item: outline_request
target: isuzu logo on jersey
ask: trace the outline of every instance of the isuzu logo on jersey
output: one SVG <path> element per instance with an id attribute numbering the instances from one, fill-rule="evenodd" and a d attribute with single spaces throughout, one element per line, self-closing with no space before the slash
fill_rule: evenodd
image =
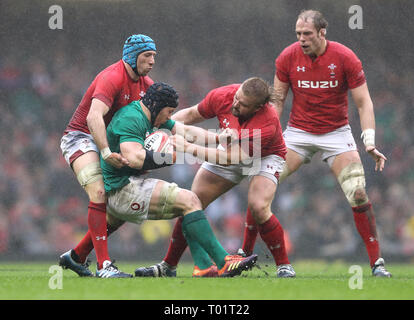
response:
<path id="1" fill-rule="evenodd" d="M 334 88 L 338 86 L 338 80 L 332 81 L 314 81 L 302 80 L 298 80 L 298 87 L 301 88 Z"/>

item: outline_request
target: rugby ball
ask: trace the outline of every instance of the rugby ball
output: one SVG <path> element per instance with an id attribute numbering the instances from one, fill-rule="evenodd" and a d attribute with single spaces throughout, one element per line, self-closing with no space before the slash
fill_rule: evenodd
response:
<path id="1" fill-rule="evenodd" d="M 151 151 L 157 152 L 161 152 L 165 153 L 169 151 L 171 144 L 169 139 L 169 135 L 165 132 L 160 130 L 154 132 L 147 137 L 144 142 L 144 148 Z"/>

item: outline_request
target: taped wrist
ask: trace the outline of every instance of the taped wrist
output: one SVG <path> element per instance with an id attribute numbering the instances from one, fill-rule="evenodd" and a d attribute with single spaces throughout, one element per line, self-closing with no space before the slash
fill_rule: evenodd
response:
<path id="1" fill-rule="evenodd" d="M 104 160 L 106 160 L 112 153 L 109 147 L 105 147 L 107 148 L 102 149 L 100 152 L 103 159 Z"/>
<path id="2" fill-rule="evenodd" d="M 148 150 L 145 149 L 146 153 L 146 156 L 143 163 L 142 170 L 151 170 L 155 169 L 160 168 L 174 164 L 174 161 L 173 154 L 169 153 L 164 153 L 156 152 Z"/>
<path id="3" fill-rule="evenodd" d="M 361 137 L 365 146 L 367 147 L 371 146 L 375 147 L 375 130 L 373 129 L 366 129 L 362 132 Z"/>

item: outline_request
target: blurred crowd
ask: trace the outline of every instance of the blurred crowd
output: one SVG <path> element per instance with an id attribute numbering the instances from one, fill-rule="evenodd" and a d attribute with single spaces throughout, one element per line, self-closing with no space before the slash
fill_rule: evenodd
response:
<path id="1" fill-rule="evenodd" d="M 51 56 L 31 55 L 22 63 L 11 51 L 0 56 L 0 259 L 53 257 L 75 246 L 87 230 L 87 197 L 62 157 L 59 145 L 62 133 L 89 84 L 100 70 L 120 58 L 121 47 L 109 60 L 96 59 L 88 54 L 88 48 L 78 51 L 75 60 L 63 43 Z M 409 261 L 414 255 L 414 139 L 411 126 L 414 122 L 412 84 L 414 80 L 414 72 L 408 68 L 403 71 L 390 68 L 384 60 L 364 57 L 363 61 L 371 94 L 374 102 L 377 127 L 376 141 L 379 148 L 388 158 L 384 172 L 375 172 L 373 160 L 364 153 L 360 138 L 359 116 L 352 102 L 349 110 L 351 127 L 361 152 L 367 179 L 367 190 L 374 207 L 383 257 Z M 326 164 L 316 155 L 310 165 L 305 165 L 280 185 L 272 205 L 273 211 L 285 229 L 291 259 L 300 258 L 352 259 L 367 261 L 364 247 L 354 225 L 352 213 L 341 190 Z M 180 107 L 186 107 L 196 103 L 210 90 L 220 85 L 243 81 L 246 76 L 257 75 L 271 81 L 274 72 L 273 61 L 259 61 L 254 70 L 240 70 L 235 62 L 236 56 L 220 62 L 226 72 L 219 73 L 215 61 L 204 59 L 197 64 L 187 65 L 185 61 L 197 61 L 197 53 L 185 50 L 174 56 L 174 63 L 161 62 L 150 75 L 155 80 L 169 82 L 180 92 Z M 168 244 L 174 221 L 152 221 L 139 225 L 125 225 L 110 238 L 109 245 L 111 256 L 135 259 L 157 259 L 162 257 Z M 227 250 L 236 251 L 242 244 L 248 182 L 244 182 L 211 204 L 206 211 L 216 233 Z M 155 176 L 189 189 L 199 164 L 173 166 L 153 172 Z M 256 250 L 259 254 L 267 251 L 258 238 Z M 290 100 L 281 121 L 284 129 L 287 120 Z M 216 129 L 217 123 L 213 119 L 202 126 Z M 169 53 L 163 52 L 164 60 Z"/>

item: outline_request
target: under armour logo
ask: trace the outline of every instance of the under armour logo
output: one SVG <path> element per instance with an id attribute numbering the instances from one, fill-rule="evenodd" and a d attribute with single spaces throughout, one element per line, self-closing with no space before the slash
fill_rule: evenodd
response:
<path id="1" fill-rule="evenodd" d="M 301 67 L 297 66 L 297 71 L 299 72 L 300 71 L 305 72 L 305 66 Z"/>
<path id="2" fill-rule="evenodd" d="M 278 249 L 282 246 L 279 244 L 275 245 L 277 246 L 269 246 L 270 250 Z"/>
<path id="3" fill-rule="evenodd" d="M 146 94 L 144 93 L 146 92 L 142 91 L 138 94 L 142 97 Z"/>
<path id="4" fill-rule="evenodd" d="M 369 241 L 371 242 L 375 242 L 377 239 L 375 237 L 371 236 L 370 238 L 369 236 Z"/>
<path id="5" fill-rule="evenodd" d="M 96 236 L 96 240 L 104 240 L 105 241 L 106 240 L 106 236 L 101 236 L 103 237 Z"/>
<path id="6" fill-rule="evenodd" d="M 227 127 L 229 126 L 230 122 L 225 118 L 223 121 L 224 126 Z"/>
<path id="7" fill-rule="evenodd" d="M 131 95 L 125 94 L 124 96 L 125 100 L 129 100 L 130 96 Z"/>

